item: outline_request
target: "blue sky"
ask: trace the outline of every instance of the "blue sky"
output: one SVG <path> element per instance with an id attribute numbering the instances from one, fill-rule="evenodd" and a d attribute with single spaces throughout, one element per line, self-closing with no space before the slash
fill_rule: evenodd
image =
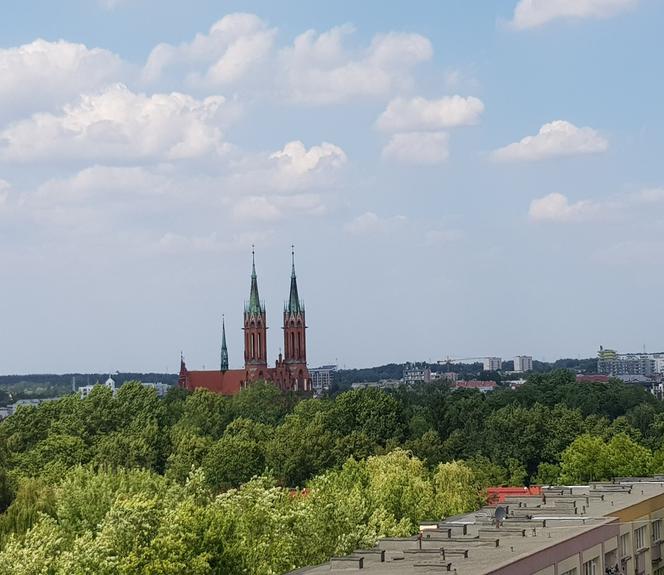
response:
<path id="1" fill-rule="evenodd" d="M 1 285 L 0 373 L 177 369 L 181 349 L 192 367 L 217 366 L 221 315 L 225 313 L 231 366 L 242 365 L 242 305 L 248 295 L 251 243 L 255 243 L 260 290 L 268 309 L 270 357 L 274 359 L 281 345 L 280 310 L 288 291 L 290 244 L 295 243 L 300 291 L 307 305 L 310 365 L 333 362 L 348 366 L 465 356 L 530 354 L 539 359 L 593 355 L 600 344 L 626 351 L 664 349 L 657 319 L 662 315 L 664 194 L 662 167 L 661 59 L 664 4 L 655 0 L 543 0 L 372 2 L 158 2 L 150 0 L 83 0 L 66 2 L 33 1 L 14 4 L 0 22 L 0 274 Z"/>

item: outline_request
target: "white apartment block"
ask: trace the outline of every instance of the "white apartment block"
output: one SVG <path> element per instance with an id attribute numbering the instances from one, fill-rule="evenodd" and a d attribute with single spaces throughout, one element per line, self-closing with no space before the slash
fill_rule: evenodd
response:
<path id="1" fill-rule="evenodd" d="M 514 365 L 513 372 L 527 372 L 532 370 L 532 356 L 519 355 L 514 357 Z"/>

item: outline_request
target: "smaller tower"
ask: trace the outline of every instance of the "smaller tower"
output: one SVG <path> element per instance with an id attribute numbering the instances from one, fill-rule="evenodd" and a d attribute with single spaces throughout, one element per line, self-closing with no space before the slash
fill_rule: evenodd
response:
<path id="1" fill-rule="evenodd" d="M 221 361 L 220 366 L 221 372 L 225 372 L 229 370 L 228 354 L 226 341 L 225 326 L 225 319 L 222 315 L 222 333 L 221 356 Z"/>

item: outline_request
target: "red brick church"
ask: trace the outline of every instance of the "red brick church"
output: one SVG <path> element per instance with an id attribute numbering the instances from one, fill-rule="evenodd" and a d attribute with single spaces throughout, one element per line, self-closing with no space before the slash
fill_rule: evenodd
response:
<path id="1" fill-rule="evenodd" d="M 292 252 L 292 267 L 289 299 L 284 307 L 283 318 L 284 347 L 273 367 L 268 367 L 267 350 L 267 331 L 266 310 L 264 304 L 260 301 L 254 254 L 252 249 L 252 267 L 250 296 L 244 310 L 244 369 L 228 370 L 228 353 L 226 343 L 225 326 L 222 322 L 222 340 L 220 370 L 194 371 L 188 370 L 182 357 L 179 379 L 179 386 L 189 390 L 204 388 L 223 395 L 234 395 L 251 383 L 261 379 L 272 383 L 284 391 L 311 391 L 311 383 L 306 361 L 306 329 L 304 304 L 299 299 L 294 261 L 294 252 Z"/>

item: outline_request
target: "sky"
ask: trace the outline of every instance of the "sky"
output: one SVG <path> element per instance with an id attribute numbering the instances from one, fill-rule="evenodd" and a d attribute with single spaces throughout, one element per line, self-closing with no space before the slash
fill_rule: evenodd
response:
<path id="1" fill-rule="evenodd" d="M 281 314 L 289 289 L 291 243 L 295 246 L 299 290 L 307 309 L 309 365 L 368 366 L 396 362 L 525 354 L 541 360 L 593 356 L 601 344 L 622 351 L 662 351 L 664 208 L 662 73 L 664 2 L 657 0 L 451 0 L 299 2 L 288 1 L 29 0 L 5 4 L 0 29 L 0 374 L 178 370 L 181 350 L 191 369 L 218 367 L 222 313 L 225 317 L 231 367 L 242 367 L 242 311 L 249 292 L 252 243 L 255 247 L 260 294 L 267 307 L 269 360 L 274 361 L 282 345 Z"/>

